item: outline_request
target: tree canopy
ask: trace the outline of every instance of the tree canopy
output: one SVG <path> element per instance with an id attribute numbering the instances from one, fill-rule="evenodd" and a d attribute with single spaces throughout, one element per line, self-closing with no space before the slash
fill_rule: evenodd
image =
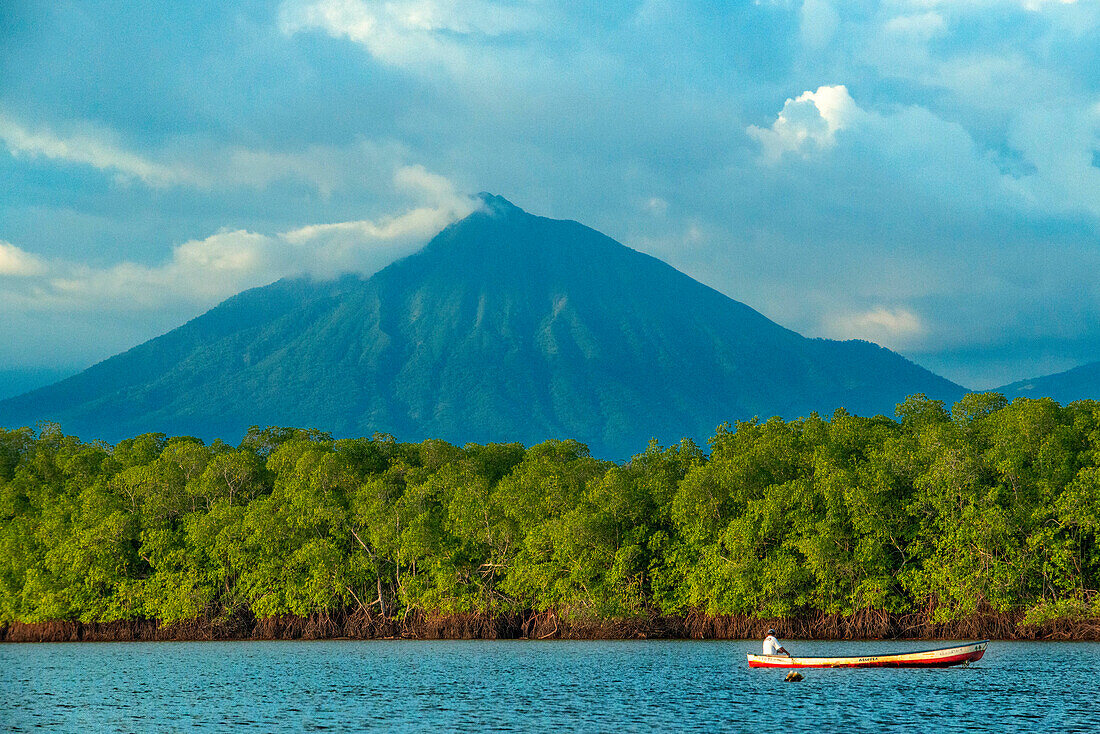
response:
<path id="1" fill-rule="evenodd" d="M 51 425 L 0 431 L 0 622 L 156 620 L 166 623 L 250 612 L 257 617 L 360 609 L 391 617 L 413 612 L 500 612 L 549 610 L 600 619 L 689 612 L 785 617 L 811 611 L 849 615 L 865 609 L 899 613 L 926 610 L 934 621 L 957 620 L 982 608 L 1025 613 L 1032 620 L 1100 614 L 1100 402 L 1062 404 L 972 393 L 951 407 L 917 394 L 898 406 L 897 418 L 852 416 L 840 409 L 829 418 L 756 420 L 718 427 L 707 452 L 689 440 L 665 448 L 654 443 L 624 464 L 596 460 L 578 441 L 455 446 L 438 440 L 404 444 L 387 435 L 342 440 L 317 430 L 254 427 L 238 446 L 149 433 L 117 443 L 84 443 Z"/>

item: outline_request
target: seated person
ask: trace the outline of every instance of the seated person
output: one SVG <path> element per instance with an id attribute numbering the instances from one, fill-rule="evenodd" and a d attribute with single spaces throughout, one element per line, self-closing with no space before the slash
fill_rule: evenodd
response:
<path id="1" fill-rule="evenodd" d="M 780 645 L 776 637 L 776 631 L 773 629 L 769 629 L 766 637 L 763 642 L 763 655 L 785 655 L 789 657 L 790 653 Z"/>

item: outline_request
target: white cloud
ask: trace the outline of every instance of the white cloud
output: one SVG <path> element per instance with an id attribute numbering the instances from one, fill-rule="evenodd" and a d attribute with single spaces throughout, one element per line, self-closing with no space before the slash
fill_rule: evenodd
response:
<path id="1" fill-rule="evenodd" d="M 892 106 L 880 111 L 860 108 L 843 85 L 821 88 L 788 100 L 770 128 L 749 127 L 747 133 L 761 145 L 761 162 L 782 175 L 801 169 L 805 160 L 826 151 L 831 153 L 813 168 L 820 183 L 816 200 L 843 202 L 849 217 L 856 211 L 889 203 L 893 208 L 911 209 L 917 201 L 936 201 L 953 211 L 1035 211 L 1035 201 L 1049 198 L 1031 189 L 1045 185 L 1045 180 L 1017 180 L 1000 168 L 999 152 L 983 149 L 960 123 L 945 119 L 923 106 Z M 1087 148 L 1083 131 L 1072 152 L 1076 173 L 1087 180 L 1090 173 L 1084 170 Z M 1067 136 L 1046 131 L 1053 145 L 1060 145 Z M 1087 200 L 1089 189 L 1073 200 Z M 1028 145 L 1017 146 L 1026 153 Z M 1052 195 L 1063 196 L 1060 189 Z"/>
<path id="2" fill-rule="evenodd" d="M 282 234 L 278 239 L 290 246 L 287 253 L 295 268 L 316 277 L 330 277 L 347 272 L 370 274 L 404 256 L 416 251 L 429 239 L 449 224 L 469 214 L 476 205 L 473 199 L 457 196 L 447 202 L 413 209 L 401 215 L 374 221 L 368 220 L 308 226 Z"/>
<path id="3" fill-rule="evenodd" d="M 279 20 L 282 31 L 288 35 L 304 31 L 320 30 L 335 38 L 345 38 L 361 45 L 374 57 L 387 64 L 414 67 L 445 65 L 452 72 L 468 63 L 467 42 L 473 39 L 483 42 L 504 35 L 529 31 L 537 26 L 538 17 L 533 6 L 523 3 L 502 3 L 489 0 L 466 0 L 450 2 L 434 0 L 395 0 L 387 2 L 373 2 L 368 0 L 289 0 L 280 7 Z"/>
<path id="4" fill-rule="evenodd" d="M 86 165 L 112 174 L 121 183 L 140 181 L 152 187 L 187 186 L 204 190 L 243 188 L 263 189 L 281 181 L 306 182 L 326 197 L 336 191 L 363 188 L 364 178 L 374 177 L 386 182 L 388 174 L 409 154 L 406 147 L 393 140 L 358 140 L 343 146 L 311 145 L 297 151 L 276 151 L 214 144 L 204 139 L 176 138 L 148 154 L 140 154 L 123 146 L 114 132 L 87 120 L 62 124 L 69 131 L 62 135 L 44 126 L 31 127 L 0 111 L 0 142 L 12 155 L 46 159 L 70 165 Z M 418 182 L 414 173 L 405 173 L 394 183 L 401 192 L 421 194 L 424 187 L 439 186 L 425 178 Z"/>
<path id="5" fill-rule="evenodd" d="M 919 317 L 908 309 L 901 307 L 891 309 L 883 306 L 877 306 L 869 310 L 838 314 L 826 319 L 826 329 L 829 336 L 840 339 L 865 339 L 895 349 L 903 349 L 913 343 L 916 338 L 924 335 L 927 330 Z"/>
<path id="6" fill-rule="evenodd" d="M 11 154 L 17 156 L 41 157 L 68 163 L 88 165 L 101 170 L 114 172 L 121 179 L 138 179 L 151 186 L 158 187 L 193 181 L 193 173 L 164 165 L 127 150 L 118 144 L 111 133 L 84 122 L 67 134 L 58 134 L 45 127 L 28 128 L 0 111 L 0 139 Z"/>
<path id="7" fill-rule="evenodd" d="M 807 91 L 793 99 L 787 99 L 775 122 L 768 129 L 752 125 L 747 128 L 748 134 L 760 143 L 764 160 L 773 163 L 778 162 L 787 152 L 808 155 L 834 146 L 837 132 L 851 126 L 861 113 L 844 85 L 820 86 L 815 92 Z"/>
<path id="8" fill-rule="evenodd" d="M 244 289 L 269 283 L 282 277 L 304 275 L 327 278 L 350 272 L 368 275 L 413 252 L 444 227 L 474 210 L 476 200 L 455 194 L 446 180 L 419 167 L 399 169 L 394 178 L 405 182 L 410 176 L 430 187 L 431 202 L 396 215 L 378 219 L 311 225 L 272 235 L 232 229 L 176 246 L 169 261 L 156 267 L 124 262 L 100 269 L 73 262 L 40 260 L 7 243 L 0 242 L 0 273 L 25 276 L 0 287 L 0 302 L 11 311 L 81 311 L 132 312 L 184 306 L 204 308 Z"/>
<path id="9" fill-rule="evenodd" d="M 967 124 L 1001 125 L 1027 105 L 1071 98 L 1094 86 L 1071 70 L 1087 64 L 1095 44 L 1096 31 L 1100 24 L 1100 2 L 1068 3 L 1057 0 L 898 0 L 880 5 L 871 12 L 850 12 L 845 19 L 849 27 L 847 69 L 864 77 L 870 66 L 882 80 L 898 78 L 925 90 L 936 90 L 936 101 L 955 114 L 968 116 Z M 862 69 L 850 64 L 856 60 Z"/>
<path id="10" fill-rule="evenodd" d="M 45 265 L 41 260 L 6 241 L 0 240 L 0 276 L 11 276 L 24 277 L 37 275 L 45 271 Z"/>
<path id="11" fill-rule="evenodd" d="M 1100 168 L 1093 164 L 1100 145 L 1100 103 L 1026 104 L 1034 96 L 1022 93 L 1003 139 L 972 131 L 945 111 L 919 105 L 885 104 L 867 109 L 844 97 L 834 136 L 830 137 L 828 104 L 821 110 L 813 92 L 813 108 L 792 112 L 799 100 L 811 101 L 809 93 L 787 103 L 773 126 L 754 135 L 761 147 L 763 202 L 775 202 L 788 219 L 780 237 L 762 225 L 765 256 L 755 263 L 757 272 L 782 267 L 780 251 L 800 265 L 786 276 L 799 287 L 769 283 L 758 294 L 742 286 L 748 302 L 800 331 L 838 338 L 864 338 L 907 354 L 965 384 L 988 385 L 998 382 L 974 365 L 1004 365 L 1040 358 L 1095 359 L 1096 298 L 1094 249 L 1087 244 L 1100 218 Z"/>
<path id="12" fill-rule="evenodd" d="M 204 239 L 188 241 L 176 247 L 168 263 L 153 267 L 127 262 L 101 268 L 60 261 L 50 263 L 49 271 L 34 288 L 18 293 L 2 293 L 25 310 L 78 311 L 82 310 L 121 311 L 143 311 L 188 304 L 210 305 L 238 291 L 278 279 L 287 268 L 286 256 L 278 250 L 276 239 L 257 233 L 237 230 L 219 232 Z"/>
<path id="13" fill-rule="evenodd" d="M 395 187 L 400 191 L 417 196 L 419 198 L 438 203 L 453 202 L 457 196 L 452 182 L 444 176 L 430 172 L 423 166 L 418 164 L 409 166 L 402 166 L 395 172 L 394 179 Z"/>

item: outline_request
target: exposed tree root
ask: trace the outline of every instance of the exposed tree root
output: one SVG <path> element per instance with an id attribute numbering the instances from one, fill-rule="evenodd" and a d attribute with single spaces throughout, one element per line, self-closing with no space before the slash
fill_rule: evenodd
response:
<path id="1" fill-rule="evenodd" d="M 386 618 L 361 609 L 300 617 L 287 615 L 259 619 L 246 615 L 163 624 L 147 619 L 104 622 L 54 621 L 0 625 L 0 642 L 245 640 L 390 639 L 761 639 L 769 628 L 775 628 L 781 637 L 792 639 L 914 639 L 1085 640 L 1100 641 L 1100 618 L 1063 620 L 1036 625 L 1023 625 L 1022 614 L 985 611 L 949 623 L 933 623 L 923 614 L 892 614 L 868 609 L 852 615 L 823 614 L 767 619 L 738 615 L 707 615 L 697 612 L 674 616 L 657 615 L 601 620 L 573 616 L 559 612 L 426 614 L 414 611 L 402 619 Z"/>

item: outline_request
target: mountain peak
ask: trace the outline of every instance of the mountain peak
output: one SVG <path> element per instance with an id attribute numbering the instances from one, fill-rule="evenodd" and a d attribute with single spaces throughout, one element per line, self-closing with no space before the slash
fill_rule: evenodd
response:
<path id="1" fill-rule="evenodd" d="M 495 217 L 502 217 L 513 216 L 521 214 L 528 214 L 524 210 L 518 207 L 504 197 L 487 192 L 482 192 L 477 195 L 482 204 L 480 210 L 485 212 Z"/>

